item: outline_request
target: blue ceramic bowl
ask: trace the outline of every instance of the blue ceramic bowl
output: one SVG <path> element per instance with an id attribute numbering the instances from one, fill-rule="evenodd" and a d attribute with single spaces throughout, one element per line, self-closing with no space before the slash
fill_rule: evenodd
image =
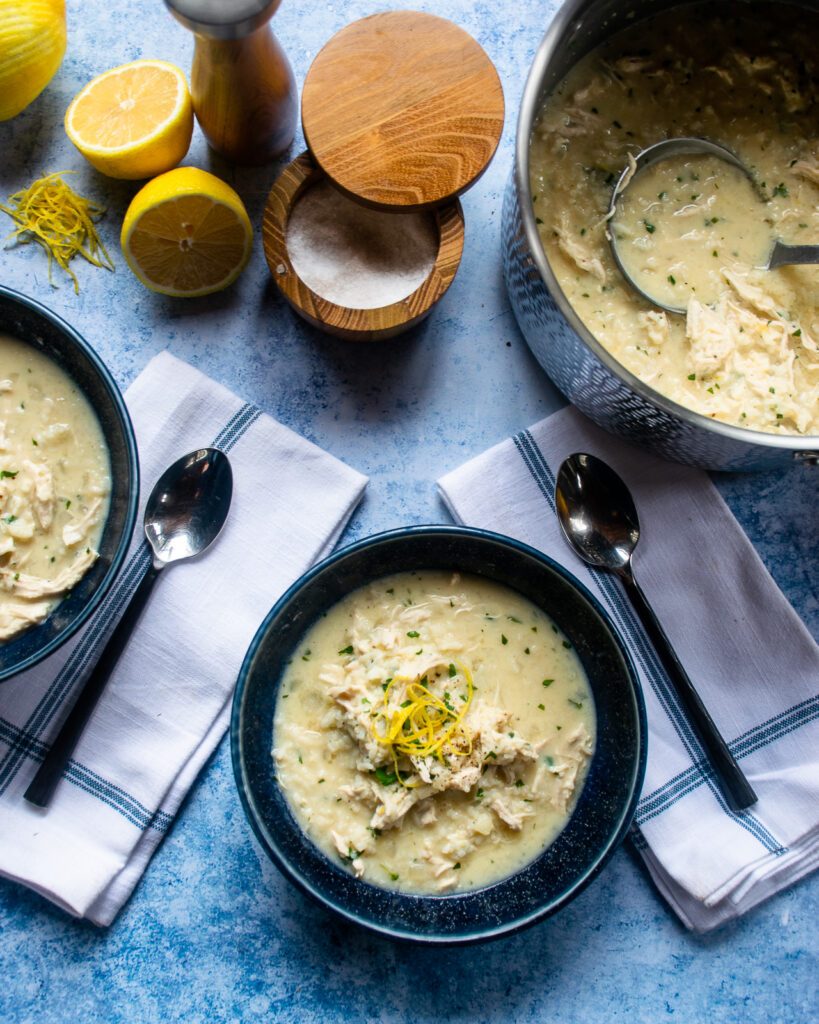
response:
<path id="1" fill-rule="evenodd" d="M 139 490 L 138 456 L 132 425 L 121 395 L 111 375 L 90 345 L 66 322 L 38 302 L 12 290 L 0 286 L 0 334 L 7 334 L 31 345 L 56 363 L 76 382 L 96 413 L 109 450 L 112 488 L 110 506 L 99 549 L 100 557 L 78 584 L 55 608 L 45 621 L 0 645 L 0 682 L 34 665 L 55 651 L 82 626 L 100 602 L 116 576 L 127 551 L 135 523 Z"/>
<path id="2" fill-rule="evenodd" d="M 645 711 L 639 684 L 627 651 L 604 610 L 584 587 L 564 569 L 534 549 L 509 538 L 484 531 L 451 526 L 421 526 L 383 533 L 341 550 L 302 576 L 270 611 L 251 644 L 240 673 L 232 710 L 231 745 L 234 773 L 245 812 L 266 853 L 286 877 L 306 893 L 349 920 L 391 937 L 429 943 L 466 943 L 497 937 L 530 925 L 564 907 L 598 874 L 628 830 L 642 783 L 646 751 Z M 482 889 L 436 896 L 407 895 L 359 881 L 319 850 L 302 832 L 278 786 L 271 752 L 275 703 L 282 672 L 308 627 L 342 597 L 371 581 L 395 572 L 422 569 L 445 569 L 480 575 L 514 588 L 551 616 L 572 642 L 584 666 L 594 694 L 597 716 L 597 742 L 587 778 L 571 819 L 555 841 L 535 861 L 513 875 Z"/>

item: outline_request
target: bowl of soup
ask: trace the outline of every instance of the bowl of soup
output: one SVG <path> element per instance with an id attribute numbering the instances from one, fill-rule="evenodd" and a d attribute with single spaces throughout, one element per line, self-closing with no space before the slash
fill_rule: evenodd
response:
<path id="1" fill-rule="evenodd" d="M 819 242 L 819 175 L 814 129 L 819 112 L 819 65 L 812 41 L 819 27 L 816 2 L 786 3 L 773 0 L 683 4 L 669 0 L 641 0 L 628 6 L 608 0 L 568 0 L 557 13 L 537 53 L 524 92 L 518 124 L 515 165 L 504 202 L 504 273 L 514 312 L 534 355 L 567 398 L 603 427 L 670 459 L 722 470 L 764 469 L 817 459 L 819 449 L 819 269 L 815 265 L 763 270 L 776 239 L 794 246 Z M 749 174 L 703 155 L 677 155 L 634 175 L 612 218 L 608 216 L 614 185 L 640 151 L 667 138 L 704 138 L 735 152 Z M 611 243 L 640 287 L 660 301 L 653 304 L 627 284 Z"/>
<path id="2" fill-rule="evenodd" d="M 430 943 L 466 943 L 498 937 L 541 920 L 572 900 L 603 868 L 629 827 L 645 770 L 646 734 L 643 700 L 628 653 L 603 608 L 567 571 L 533 548 L 498 534 L 456 526 L 424 526 L 383 533 L 341 550 L 304 575 L 275 605 L 256 634 L 241 669 L 232 711 L 231 744 L 235 777 L 246 816 L 265 852 L 291 883 L 344 918 L 390 937 Z"/>
<path id="3" fill-rule="evenodd" d="M 43 305 L 12 290 L 0 287 L 0 682 L 30 668 L 55 651 L 88 620 L 112 584 L 127 552 L 136 518 L 138 495 L 138 461 L 133 429 L 120 392 L 103 362 L 77 331 Z"/>

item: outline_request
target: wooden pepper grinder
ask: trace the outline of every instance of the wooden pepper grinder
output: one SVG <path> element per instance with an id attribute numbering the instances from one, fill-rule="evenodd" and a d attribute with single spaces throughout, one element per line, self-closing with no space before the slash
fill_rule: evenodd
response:
<path id="1" fill-rule="evenodd" d="M 174 17 L 195 33 L 195 47 L 191 75 L 191 92 L 196 117 L 211 147 L 231 161 L 243 164 L 263 164 L 273 159 L 288 147 L 294 136 L 297 113 L 296 85 L 290 63 L 268 24 L 281 0 L 164 0 Z"/>

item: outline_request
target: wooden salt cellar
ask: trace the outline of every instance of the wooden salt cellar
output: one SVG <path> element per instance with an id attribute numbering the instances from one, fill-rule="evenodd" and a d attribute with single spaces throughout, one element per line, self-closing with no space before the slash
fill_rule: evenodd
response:
<path id="1" fill-rule="evenodd" d="M 289 61 L 269 26 L 269 21 L 279 6 L 280 0 L 180 0 L 165 0 L 166 5 L 180 22 L 195 33 L 195 47 L 191 75 L 191 92 L 196 117 L 211 147 L 229 160 L 242 164 L 263 164 L 275 158 L 289 146 L 294 136 L 297 111 L 296 85 Z"/>
<path id="2" fill-rule="evenodd" d="M 411 11 L 397 11 L 373 15 L 355 22 L 338 32 L 317 55 L 305 80 L 302 98 L 302 123 L 309 150 L 286 167 L 271 190 L 264 213 L 263 234 L 265 253 L 274 281 L 292 307 L 314 326 L 349 340 L 380 340 L 399 334 L 424 318 L 449 288 L 460 262 L 464 241 L 464 217 L 457 197 L 479 178 L 495 153 L 503 126 L 504 106 L 502 89 L 496 69 L 480 45 L 463 30 L 443 18 Z M 431 272 L 418 289 L 401 301 L 374 310 L 341 307 L 316 294 L 298 277 L 289 260 L 286 238 L 289 215 L 302 193 L 325 175 L 344 195 L 362 205 L 395 215 L 430 209 L 440 235 L 437 256 Z"/>

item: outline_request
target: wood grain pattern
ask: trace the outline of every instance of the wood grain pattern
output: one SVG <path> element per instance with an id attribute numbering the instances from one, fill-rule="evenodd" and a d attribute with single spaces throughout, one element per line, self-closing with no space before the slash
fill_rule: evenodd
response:
<path id="1" fill-rule="evenodd" d="M 408 10 L 373 15 L 355 22 L 338 32 L 315 58 L 305 81 L 302 98 L 302 119 L 306 142 L 319 165 L 345 192 L 374 206 L 432 207 L 463 193 L 485 169 L 495 152 L 503 128 L 504 106 L 502 89 L 496 69 L 480 45 L 463 30 L 445 19 Z"/>
<path id="2" fill-rule="evenodd" d="M 464 241 L 464 219 L 460 203 L 456 200 L 434 211 L 440 239 L 438 252 L 433 268 L 425 281 L 405 299 L 378 309 L 352 309 L 340 306 L 319 296 L 302 281 L 292 267 L 286 245 L 287 221 L 300 195 L 325 175 L 308 153 L 304 153 L 285 168 L 272 187 L 265 206 L 262 230 L 265 255 L 274 281 L 290 305 L 311 324 L 331 334 L 351 341 L 379 341 L 398 335 L 423 319 L 448 289 L 460 264 Z"/>
<path id="3" fill-rule="evenodd" d="M 288 59 L 268 25 L 264 25 L 253 33 L 238 39 L 218 39 L 197 35 L 191 75 L 191 92 L 195 114 L 210 145 L 229 160 L 243 164 L 260 164 L 268 162 L 285 150 L 293 139 L 297 113 L 297 95 L 294 77 Z"/>

